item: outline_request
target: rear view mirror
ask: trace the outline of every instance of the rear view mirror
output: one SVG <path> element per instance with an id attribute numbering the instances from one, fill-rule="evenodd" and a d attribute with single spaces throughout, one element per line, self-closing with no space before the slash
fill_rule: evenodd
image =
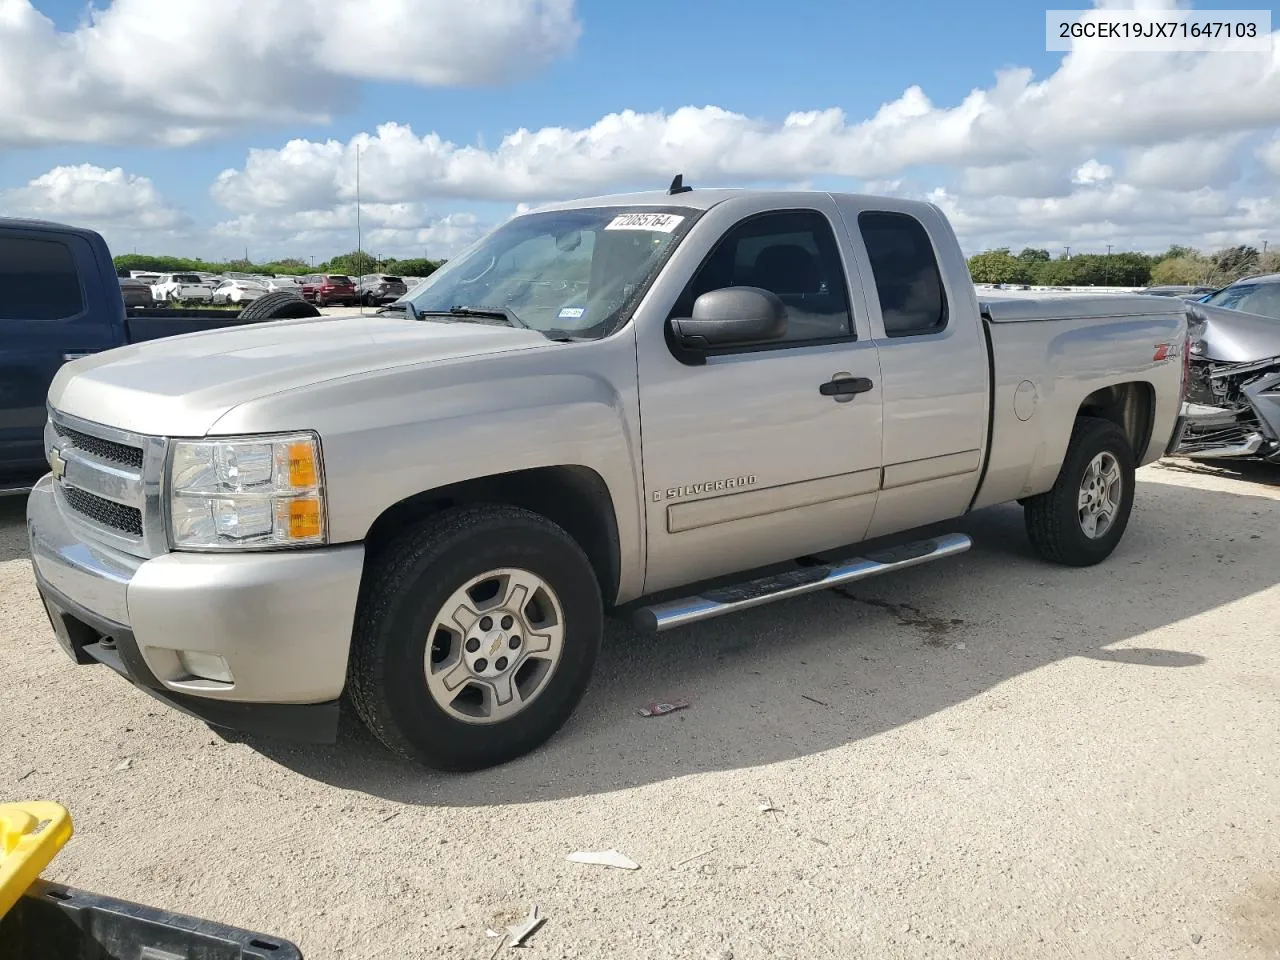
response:
<path id="1" fill-rule="evenodd" d="M 579 247 L 582 241 L 582 235 L 581 231 L 575 229 L 558 235 L 555 239 L 556 246 L 562 252 L 571 252 Z"/>
<path id="2" fill-rule="evenodd" d="M 700 352 L 719 347 L 741 346 L 781 339 L 787 330 L 787 310 L 781 300 L 772 292 L 756 287 L 739 286 L 710 291 L 698 297 L 694 304 L 691 317 L 672 319 L 671 324 L 672 332 L 680 346 L 686 350 Z"/>

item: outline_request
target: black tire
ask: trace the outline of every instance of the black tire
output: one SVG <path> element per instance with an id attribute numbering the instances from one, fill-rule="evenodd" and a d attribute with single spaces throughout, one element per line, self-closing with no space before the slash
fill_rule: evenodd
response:
<path id="1" fill-rule="evenodd" d="M 250 303 L 240 312 L 239 317 L 245 320 L 262 321 L 280 319 L 295 319 L 320 316 L 320 311 L 288 290 L 265 294 Z"/>
<path id="2" fill-rule="evenodd" d="M 1081 567 L 1094 565 L 1106 559 L 1114 550 L 1123 536 L 1130 517 L 1135 490 L 1135 468 L 1133 451 L 1123 430 L 1112 421 L 1091 417 L 1080 417 L 1076 421 L 1063 464 L 1054 487 L 1045 493 L 1028 498 L 1024 502 L 1025 527 L 1032 545 L 1043 559 L 1064 565 Z M 1094 458 L 1105 452 L 1114 457 L 1120 472 L 1122 487 L 1116 516 L 1104 533 L 1096 538 L 1086 535 L 1081 522 L 1079 500 L 1084 475 Z"/>
<path id="3" fill-rule="evenodd" d="M 582 549 L 560 526 L 524 509 L 495 505 L 462 507 L 439 514 L 411 527 L 370 560 L 361 588 L 348 675 L 348 696 L 369 730 L 393 752 L 437 770 L 458 771 L 482 769 L 518 758 L 544 743 L 562 727 L 577 706 L 589 682 L 599 650 L 603 626 L 603 603 L 594 571 Z M 564 639 L 560 658 L 541 690 L 525 707 L 508 719 L 481 725 L 457 719 L 442 708 L 428 690 L 424 668 L 433 620 L 450 596 L 474 577 L 509 566 L 535 573 L 554 590 L 564 614 Z"/>

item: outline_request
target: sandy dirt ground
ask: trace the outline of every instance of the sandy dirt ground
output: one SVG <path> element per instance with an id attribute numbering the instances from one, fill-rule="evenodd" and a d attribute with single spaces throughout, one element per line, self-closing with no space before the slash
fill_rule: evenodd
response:
<path id="1" fill-rule="evenodd" d="M 545 749 L 506 767 L 463 777 L 427 774 L 390 758 L 351 722 L 335 747 L 227 740 L 150 699 L 101 667 L 74 667 L 55 646 L 32 587 L 20 501 L 0 500 L 0 796 L 56 799 L 72 809 L 77 835 L 45 874 L 53 880 L 294 939 L 308 958 L 492 957 L 496 941 L 485 937 L 538 905 L 548 921 L 514 957 L 541 958 L 1137 958 L 1174 956 L 1248 959 L 1280 956 L 1280 470 L 1211 471 L 1172 461 L 1143 470 L 1131 530 L 1109 563 L 1085 571 L 1054 568 L 1032 558 L 1014 505 L 981 512 L 956 525 L 975 536 L 976 549 L 957 559 L 646 639 L 612 626 L 595 684 L 571 724 Z M 618 849 L 642 865 L 634 873 L 566 862 L 571 850 Z M 690 709 L 649 720 L 636 715 L 644 701 L 687 695 Z"/>

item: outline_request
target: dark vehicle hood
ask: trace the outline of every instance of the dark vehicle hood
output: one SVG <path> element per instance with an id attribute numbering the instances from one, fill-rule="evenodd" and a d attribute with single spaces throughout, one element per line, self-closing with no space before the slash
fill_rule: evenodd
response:
<path id="1" fill-rule="evenodd" d="M 1280 319 L 1204 304 L 1188 304 L 1188 314 L 1195 343 L 1192 349 L 1192 356 L 1225 363 L 1244 363 L 1280 356 Z"/>

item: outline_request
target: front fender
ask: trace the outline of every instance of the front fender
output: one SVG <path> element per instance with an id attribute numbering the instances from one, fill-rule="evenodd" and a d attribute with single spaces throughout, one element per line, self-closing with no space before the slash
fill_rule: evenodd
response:
<path id="1" fill-rule="evenodd" d="M 634 336 L 626 330 L 606 340 L 463 358 L 378 371 L 309 386 L 242 404 L 221 418 L 209 433 L 220 434 L 312 429 L 321 434 L 331 543 L 363 541 L 377 518 L 391 506 L 421 493 L 469 480 L 540 467 L 581 466 L 595 471 L 606 483 L 614 506 L 620 549 L 620 593 L 634 593 L 643 579 L 644 539 L 639 450 L 640 438 Z"/>

